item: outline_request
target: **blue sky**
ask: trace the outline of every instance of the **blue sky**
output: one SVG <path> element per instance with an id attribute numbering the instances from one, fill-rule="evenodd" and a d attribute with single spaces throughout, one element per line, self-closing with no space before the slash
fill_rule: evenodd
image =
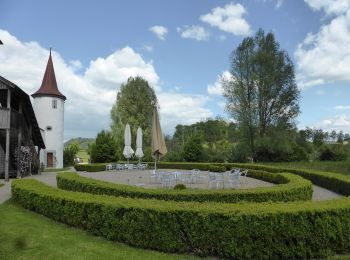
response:
<path id="1" fill-rule="evenodd" d="M 301 90 L 301 114 L 298 118 L 298 127 L 320 127 L 327 130 L 334 129 L 350 132 L 350 93 L 349 89 L 350 73 L 350 1 L 292 0 L 210 1 L 199 0 L 181 1 L 15 1 L 1 0 L 0 39 L 5 43 L 0 49 L 0 74 L 19 85 L 30 94 L 40 86 L 47 60 L 49 47 L 53 46 L 53 56 L 59 88 L 67 96 L 65 124 L 65 139 L 79 136 L 94 137 L 99 130 L 109 127 L 109 111 L 120 85 L 128 76 L 139 75 L 144 76 L 156 90 L 161 108 L 161 120 L 166 133 L 172 133 L 176 124 L 189 124 L 205 118 L 219 115 L 229 118 L 223 109 L 223 100 L 220 95 L 219 76 L 229 69 L 229 56 L 245 36 L 252 35 L 260 28 L 274 33 L 282 48 L 286 50 L 294 61 L 298 85 Z"/>

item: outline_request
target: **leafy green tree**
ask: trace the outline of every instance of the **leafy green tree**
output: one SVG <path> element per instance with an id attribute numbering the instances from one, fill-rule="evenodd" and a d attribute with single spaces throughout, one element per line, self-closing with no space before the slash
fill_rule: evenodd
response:
<path id="1" fill-rule="evenodd" d="M 70 166 L 74 165 L 74 161 L 75 157 L 79 150 L 79 143 L 75 142 L 71 142 L 65 149 L 64 147 L 63 157 L 63 161 L 64 167 Z"/>
<path id="2" fill-rule="evenodd" d="M 131 128 L 132 136 L 136 137 L 137 128 L 141 127 L 143 134 L 143 146 L 145 147 L 150 146 L 151 140 L 151 129 L 152 113 L 154 105 L 157 103 L 157 98 L 153 88 L 149 86 L 147 81 L 140 77 L 130 77 L 126 83 L 121 85 L 119 92 L 117 94 L 116 102 L 111 109 L 111 113 L 112 125 L 111 124 L 112 131 L 116 138 L 117 144 L 118 154 L 121 154 L 124 146 L 124 132 L 125 126 L 128 122 Z"/>
<path id="3" fill-rule="evenodd" d="M 343 131 L 340 131 L 338 135 L 337 143 L 342 144 L 343 144 L 344 139 L 344 135 Z"/>
<path id="4" fill-rule="evenodd" d="M 273 34 L 269 33 L 265 34 L 261 28 L 254 37 L 246 37 L 232 54 L 231 63 L 231 70 L 232 78 L 223 82 L 224 90 L 224 96 L 226 99 L 226 109 L 238 123 L 242 135 L 241 139 L 249 145 L 251 157 L 255 157 L 257 139 L 265 137 L 268 131 L 274 127 L 281 129 L 289 129 L 294 125 L 294 121 L 299 113 L 299 91 L 295 82 L 294 65 L 286 52 L 281 49 Z"/>
<path id="5" fill-rule="evenodd" d="M 97 136 L 95 142 L 90 145 L 88 151 L 90 156 L 91 162 L 96 163 L 100 163 L 117 161 L 118 157 L 116 151 L 116 142 L 111 132 L 109 132 L 104 130 L 97 134 Z"/>
<path id="6" fill-rule="evenodd" d="M 184 160 L 188 162 L 196 162 L 200 161 L 202 153 L 202 146 L 200 138 L 198 136 L 194 136 L 190 138 L 189 141 L 185 144 L 183 154 Z"/>

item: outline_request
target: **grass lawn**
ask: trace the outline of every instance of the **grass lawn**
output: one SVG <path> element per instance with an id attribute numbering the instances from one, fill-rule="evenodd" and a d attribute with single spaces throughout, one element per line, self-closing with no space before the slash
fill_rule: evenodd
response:
<path id="1" fill-rule="evenodd" d="M 278 166 L 289 168 L 309 169 L 316 170 L 334 172 L 342 173 L 345 174 L 350 175 L 350 161 L 349 159 L 346 161 L 338 161 L 340 162 L 327 161 L 319 162 L 321 161 L 313 162 L 299 162 L 279 163 L 264 163 L 265 165 Z"/>
<path id="2" fill-rule="evenodd" d="M 4 184 L 2 183 L 0 183 L 0 187 L 4 186 Z"/>
<path id="3" fill-rule="evenodd" d="M 46 168 L 45 167 L 44 172 L 57 172 L 66 171 L 70 169 L 70 167 L 67 167 L 63 168 Z"/>
<path id="4" fill-rule="evenodd" d="M 0 259 L 196 259 L 195 257 L 161 253 L 155 251 L 139 249 L 135 248 L 119 243 L 112 242 L 105 239 L 93 236 L 83 231 L 69 227 L 65 225 L 24 209 L 10 201 L 0 205 Z"/>
<path id="5" fill-rule="evenodd" d="M 83 159 L 83 163 L 88 163 L 90 157 L 87 152 L 86 150 L 79 150 L 76 156 L 77 157 L 81 158 Z"/>

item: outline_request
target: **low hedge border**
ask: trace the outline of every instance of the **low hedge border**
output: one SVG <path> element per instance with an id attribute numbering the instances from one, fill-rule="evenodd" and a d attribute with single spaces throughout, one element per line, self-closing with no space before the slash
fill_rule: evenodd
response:
<path id="1" fill-rule="evenodd" d="M 96 163 L 92 164 L 75 164 L 74 167 L 76 171 L 80 171 L 93 172 L 105 171 L 107 163 Z"/>
<path id="2" fill-rule="evenodd" d="M 223 190 L 210 190 L 196 189 L 176 190 L 154 189 L 148 189 L 126 185 L 107 182 L 80 176 L 74 173 L 61 173 L 57 175 L 57 186 L 62 189 L 82 192 L 86 192 L 94 194 L 100 194 L 135 198 L 154 199 L 180 201 L 192 201 L 203 202 L 207 201 L 218 202 L 233 203 L 243 201 L 257 202 L 274 201 L 286 201 L 311 200 L 313 191 L 311 182 L 293 174 L 285 173 L 281 174 L 277 173 L 271 173 L 263 171 L 249 170 L 249 176 L 259 179 L 278 184 L 272 187 L 266 187 L 250 189 L 245 189 L 233 190 L 229 189 Z"/>
<path id="3" fill-rule="evenodd" d="M 148 248 L 166 252 L 191 253 L 202 256 L 213 256 L 240 259 L 279 259 L 302 258 L 320 258 L 336 253 L 350 252 L 350 198 L 319 202 L 240 203 L 236 204 L 185 202 L 137 199 L 66 191 L 53 188 L 32 179 L 23 179 L 12 181 L 12 199 L 24 207 L 66 224 L 86 230 L 93 234 L 141 248 Z"/>
<path id="4" fill-rule="evenodd" d="M 224 164 L 226 168 L 237 167 L 247 169 L 252 169 L 265 171 L 272 172 L 289 172 L 300 176 L 311 181 L 314 184 L 330 190 L 345 196 L 350 196 L 350 176 L 338 173 L 312 170 L 297 169 L 278 167 L 261 165 L 257 164 Z"/>
<path id="5" fill-rule="evenodd" d="M 260 170 L 265 171 L 277 173 L 282 172 L 288 172 L 293 173 L 309 180 L 313 183 L 320 186 L 346 196 L 350 196 L 350 177 L 339 173 L 311 170 L 297 169 L 278 167 L 255 164 L 229 163 L 186 163 L 182 162 L 178 163 L 168 162 L 159 162 L 156 166 L 160 169 L 182 169 L 187 170 L 198 169 L 204 171 L 208 171 L 210 166 L 214 165 L 217 166 L 225 166 L 226 170 L 229 170 L 233 168 L 239 168 Z M 99 165 L 92 164 L 90 165 L 84 165 L 84 171 L 100 171 L 104 170 L 106 164 L 102 167 Z M 76 169 L 80 171 L 82 165 L 76 165 Z"/>

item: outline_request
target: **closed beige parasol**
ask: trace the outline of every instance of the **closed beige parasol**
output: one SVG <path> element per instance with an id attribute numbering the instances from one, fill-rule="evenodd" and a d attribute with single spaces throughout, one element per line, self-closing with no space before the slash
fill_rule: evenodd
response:
<path id="1" fill-rule="evenodd" d="M 161 129 L 157 108 L 155 105 L 153 112 L 152 125 L 152 156 L 155 160 L 155 171 L 156 169 L 156 161 L 158 160 L 167 153 L 167 150 L 163 134 Z"/>

